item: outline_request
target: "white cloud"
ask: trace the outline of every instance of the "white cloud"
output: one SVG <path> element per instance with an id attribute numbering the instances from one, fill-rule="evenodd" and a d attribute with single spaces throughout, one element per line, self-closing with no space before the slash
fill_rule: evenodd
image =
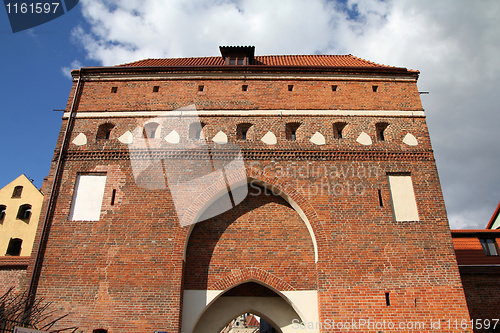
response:
<path id="1" fill-rule="evenodd" d="M 75 61 L 72 61 L 69 67 L 62 67 L 61 70 L 63 75 L 72 80 L 71 71 L 75 69 L 79 69 L 83 66 L 82 65 L 78 60 L 73 60 Z"/>
<path id="2" fill-rule="evenodd" d="M 478 227 L 486 225 L 500 198 L 500 159 L 497 146 L 499 139 L 497 125 L 500 121 L 499 98 L 496 91 L 500 75 L 500 1 L 490 0 L 473 2 L 466 0 L 400 0 L 396 1 L 352 0 L 345 2 L 314 0 L 217 0 L 170 0 L 121 1 L 115 0 L 81 0 L 82 11 L 91 28 L 87 31 L 80 27 L 74 30 L 74 35 L 87 51 L 88 57 L 108 66 L 146 58 L 218 55 L 218 45 L 256 45 L 256 54 L 276 54 L 349 53 L 375 62 L 421 70 L 419 89 L 431 92 L 422 96 L 452 227 Z"/>

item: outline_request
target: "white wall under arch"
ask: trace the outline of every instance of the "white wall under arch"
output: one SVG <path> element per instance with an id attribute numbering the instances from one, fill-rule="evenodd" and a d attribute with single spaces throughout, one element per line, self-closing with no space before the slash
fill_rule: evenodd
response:
<path id="1" fill-rule="evenodd" d="M 245 297 L 241 296 L 221 297 L 225 291 L 215 290 L 184 290 L 183 304 L 182 333 L 194 333 L 219 332 L 231 320 L 242 313 L 249 312 L 262 316 L 269 322 L 284 333 L 297 332 L 297 322 L 308 322 L 315 323 L 319 322 L 317 295 L 317 291 L 313 290 L 297 291 L 282 291 L 280 297 Z M 318 329 L 300 329 L 305 332 L 318 332 Z"/>

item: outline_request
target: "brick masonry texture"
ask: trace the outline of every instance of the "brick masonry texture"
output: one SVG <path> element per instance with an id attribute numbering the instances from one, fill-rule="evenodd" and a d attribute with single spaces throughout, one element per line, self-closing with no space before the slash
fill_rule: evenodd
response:
<path id="1" fill-rule="evenodd" d="M 70 316 L 64 319 L 64 324 L 75 325 L 88 332 L 101 327 L 113 332 L 150 332 L 157 330 L 180 333 L 184 290 L 225 290 L 249 279 L 263 283 L 279 292 L 310 290 L 318 291 L 319 320 L 351 321 L 366 318 L 396 322 L 470 319 L 453 248 L 441 189 L 424 116 L 412 116 L 411 111 L 422 110 L 415 80 L 357 80 L 253 79 L 247 81 L 214 77 L 210 79 L 150 80 L 88 79 L 83 85 L 78 111 L 127 111 L 170 110 L 193 103 L 202 110 L 248 109 L 300 109 L 392 110 L 409 111 L 405 116 L 236 116 L 202 115 L 205 136 L 210 139 L 221 130 L 227 134 L 229 142 L 242 151 L 245 174 L 248 178 L 273 187 L 285 196 L 256 193 L 258 187 L 249 186 L 249 196 L 235 208 L 190 227 L 181 227 L 179 220 L 204 207 L 216 193 L 227 188 L 225 183 L 201 183 L 190 193 L 192 206 L 177 210 L 172 193 L 162 185 L 166 180 L 165 168 L 169 167 L 172 179 L 181 179 L 196 171 L 203 158 L 188 152 L 182 159 L 159 158 L 178 148 L 162 140 L 174 127 L 188 146 L 189 119 L 175 125 L 161 125 L 157 139 L 148 140 L 153 153 L 150 168 L 138 182 L 134 176 L 127 145 L 120 143 L 117 138 L 127 131 L 132 131 L 154 117 L 76 118 L 71 129 L 71 141 L 80 133 L 87 135 L 88 143 L 82 146 L 70 145 L 65 157 L 57 200 L 52 212 L 50 231 L 36 295 L 51 301 Z M 69 216 L 78 173 L 105 173 L 107 177 L 100 221 L 70 221 Z M 390 172 L 411 173 L 420 221 L 394 222 L 387 177 Z M 315 263 L 314 244 L 304 221 L 285 198 L 297 203 L 309 221 L 316 240 L 318 259 Z M 285 127 L 288 122 L 300 122 L 296 141 L 286 140 Z M 99 125 L 109 122 L 114 125 L 109 140 L 96 138 Z M 237 139 L 236 128 L 241 123 L 253 123 L 246 140 Z M 279 142 L 271 147 L 259 140 L 268 130 L 275 133 Z M 375 129 L 378 122 L 388 122 L 384 141 L 377 141 Z M 342 140 L 334 138 L 333 125 L 337 122 L 347 122 Z M 375 141 L 372 146 L 363 146 L 355 140 L 363 130 Z M 317 130 L 324 135 L 327 143 L 321 147 L 308 140 Z M 319 158 L 316 152 L 350 152 L 343 158 Z M 55 158 L 43 190 L 48 194 L 55 176 Z M 418 139 L 418 146 L 407 146 L 402 141 L 408 132 Z M 65 117 L 56 148 L 57 157 L 67 121 Z M 283 152 L 301 152 L 303 158 L 290 158 Z M 237 171 L 227 173 L 228 180 L 237 179 Z M 68 103 L 68 112 L 76 89 L 74 84 Z M 386 306 L 385 293 L 390 293 L 391 306 Z M 249 87 L 247 93 L 240 90 L 244 81 Z M 146 189 L 142 182 L 157 185 Z M 244 295 L 250 291 L 239 290 L 237 295 Z M 152 93 L 155 85 L 160 87 L 158 93 Z M 332 91 L 331 84 L 338 85 L 337 91 Z M 198 85 L 204 85 L 203 93 L 198 91 Z M 258 159 L 261 151 L 270 153 Z M 117 195 L 111 205 L 113 189 Z M 380 86 L 375 94 L 372 85 Z M 390 158 L 380 157 L 393 152 Z M 323 328 L 321 332 L 337 331 Z"/>
<path id="2" fill-rule="evenodd" d="M 498 292 L 498 287 L 500 284 L 500 273 L 497 267 L 473 267 L 461 266 L 460 271 L 465 293 L 470 312 L 471 319 L 498 319 L 498 309 L 500 305 L 500 296 Z M 491 321 L 492 327 L 494 322 Z M 498 323 L 496 327 L 498 331 Z"/>
<path id="3" fill-rule="evenodd" d="M 22 287 L 25 282 L 26 277 L 26 267 L 1 266 L 0 271 L 0 296 L 3 295 L 13 287 L 15 292 L 23 292 Z"/>
<path id="4" fill-rule="evenodd" d="M 79 111 L 101 111 L 172 110 L 194 103 L 199 110 L 228 109 L 244 110 L 267 109 L 310 109 L 401 110 L 413 111 L 422 109 L 415 82 L 401 81 L 393 82 L 382 80 L 356 81 L 318 80 L 270 80 L 254 79 L 250 78 L 245 80 L 223 79 L 175 80 L 165 80 L 103 81 L 86 82 L 79 106 Z M 377 92 L 373 92 L 373 85 L 378 85 Z M 158 92 L 153 92 L 154 85 L 159 87 Z M 242 90 L 243 85 L 249 86 L 247 91 Z M 332 85 L 337 86 L 337 90 L 332 92 Z M 293 91 L 288 90 L 289 85 L 293 85 Z M 117 88 L 116 93 L 111 92 L 113 87 Z M 199 91 L 199 86 L 203 86 L 203 91 Z"/>

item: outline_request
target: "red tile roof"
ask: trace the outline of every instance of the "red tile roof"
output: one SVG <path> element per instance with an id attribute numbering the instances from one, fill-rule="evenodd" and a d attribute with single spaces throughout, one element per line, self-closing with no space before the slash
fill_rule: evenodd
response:
<path id="1" fill-rule="evenodd" d="M 335 67 L 340 68 L 344 67 L 369 68 L 382 68 L 393 69 L 398 68 L 379 64 L 362 59 L 349 54 L 350 55 L 283 55 L 255 56 L 255 62 L 252 66 L 295 66 L 318 67 Z M 130 63 L 119 65 L 119 67 L 180 67 L 203 66 L 224 66 L 224 59 L 220 56 L 216 57 L 206 57 L 176 58 L 146 59 Z"/>
<path id="2" fill-rule="evenodd" d="M 246 317 L 246 327 L 259 327 L 260 325 L 260 323 L 254 315 L 251 314 Z"/>
<path id="3" fill-rule="evenodd" d="M 28 266 L 30 258 L 31 257 L 25 256 L 6 256 L 4 257 L 0 257 L 0 267 L 25 266 Z"/>
<path id="4" fill-rule="evenodd" d="M 453 243 L 457 259 L 459 265 L 500 265 L 500 256 L 488 256 L 484 251 L 480 242 L 479 238 L 495 238 L 498 242 L 500 239 L 500 230 L 495 231 L 484 229 L 475 230 L 466 229 L 462 230 L 452 230 Z"/>

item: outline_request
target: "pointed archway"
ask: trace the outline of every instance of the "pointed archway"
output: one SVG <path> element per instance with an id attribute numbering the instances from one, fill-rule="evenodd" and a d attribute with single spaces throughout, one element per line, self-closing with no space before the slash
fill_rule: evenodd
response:
<path id="1" fill-rule="evenodd" d="M 278 332 L 282 333 L 295 332 L 297 323 L 302 322 L 301 316 L 295 311 L 287 297 L 276 292 L 264 284 L 251 281 L 249 281 L 233 287 L 222 293 L 211 301 L 203 310 L 194 324 L 191 324 L 192 328 L 186 327 L 190 323 L 183 323 L 183 328 L 182 332 L 201 333 L 218 333 L 233 319 L 244 313 L 252 313 L 257 315 L 273 326 Z"/>

